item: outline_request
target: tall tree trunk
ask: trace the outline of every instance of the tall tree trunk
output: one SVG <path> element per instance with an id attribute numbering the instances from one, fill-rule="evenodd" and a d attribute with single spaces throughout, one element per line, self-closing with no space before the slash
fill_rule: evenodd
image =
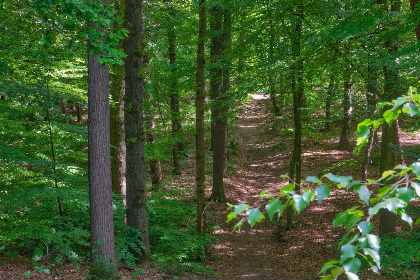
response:
<path id="1" fill-rule="evenodd" d="M 97 57 L 89 52 L 88 57 L 88 114 L 89 118 L 88 127 L 88 160 L 89 180 L 90 202 L 91 244 L 91 257 L 92 267 L 111 267 L 111 274 L 116 268 L 115 264 L 116 260 L 112 204 L 111 168 L 110 157 L 110 127 L 109 96 L 109 70 L 108 66 L 99 64 Z M 96 273 L 96 269 L 92 269 L 92 273 Z M 102 278 L 105 275 L 95 275 Z M 101 273 L 104 271 L 99 271 L 97 273 Z"/>
<path id="2" fill-rule="evenodd" d="M 350 150 L 350 135 L 352 116 L 352 96 L 353 94 L 351 89 L 352 85 L 351 76 L 348 72 L 348 74 L 345 78 L 344 83 L 343 101 L 342 103 L 343 111 L 342 128 L 339 142 L 338 149 L 343 150 Z M 351 70 L 346 70 L 349 72 Z"/>
<path id="3" fill-rule="evenodd" d="M 222 60 L 223 36 L 221 32 L 222 27 L 223 13 L 221 6 L 215 4 L 211 9 L 211 17 L 210 28 L 212 29 L 213 35 L 211 41 L 212 43 L 210 51 L 211 57 L 210 93 L 211 101 L 211 122 L 212 126 L 211 131 L 211 139 L 213 155 L 213 186 L 211 195 L 208 199 L 211 201 L 223 202 L 227 200 L 224 193 L 223 182 L 224 168 L 225 146 L 227 141 L 226 136 L 227 121 L 225 121 L 226 107 L 226 100 L 221 96 L 223 77 L 223 71 L 221 66 Z"/>
<path id="4" fill-rule="evenodd" d="M 389 61 L 384 68 L 384 93 L 382 99 L 385 101 L 391 101 L 396 98 L 397 98 L 400 92 L 399 85 L 399 80 L 397 64 L 393 57 L 398 50 L 397 39 L 394 37 L 385 40 L 385 47 L 388 52 L 389 57 L 390 55 Z M 381 154 L 380 167 L 381 175 L 384 171 L 393 169 L 396 164 L 396 158 L 392 146 L 398 144 L 398 137 L 397 122 L 394 122 L 390 125 L 384 125 L 382 129 L 381 146 Z M 396 215 L 386 209 L 381 209 L 380 214 L 380 221 L 379 232 L 380 236 L 396 231 Z M 391 2 L 391 12 L 400 12 L 401 4 L 401 0 L 395 0 Z M 381 2 L 381 4 L 385 5 L 385 12 L 389 11 L 386 0 Z M 397 24 L 394 22 L 391 27 L 395 28 Z"/>
<path id="5" fill-rule="evenodd" d="M 205 81 L 204 71 L 205 69 L 205 47 L 206 25 L 206 5 L 205 0 L 200 0 L 199 5 L 199 21 L 198 32 L 197 55 L 196 84 L 196 96 L 195 100 L 196 114 L 196 189 L 197 211 L 197 232 L 204 233 L 206 229 L 205 210 L 205 198 L 204 194 L 205 188 L 205 171 L 204 128 L 204 121 Z"/>
<path id="6" fill-rule="evenodd" d="M 179 93 L 177 89 L 177 80 L 176 57 L 176 36 L 174 23 L 175 11 L 173 5 L 168 0 L 164 0 L 165 4 L 167 5 L 168 11 L 167 28 L 169 45 L 168 50 L 171 73 L 169 89 L 171 102 L 171 112 L 172 134 L 174 141 L 172 149 L 173 163 L 173 173 L 178 175 L 181 174 L 180 165 L 180 152 L 183 152 L 184 148 L 183 142 L 181 140 L 181 123 L 180 104 L 180 100 Z"/>
<path id="7" fill-rule="evenodd" d="M 111 155 L 112 189 L 114 193 L 126 195 L 125 168 L 125 141 L 124 118 L 124 95 L 125 91 L 124 74 L 124 65 L 118 65 L 114 67 L 113 75 L 111 77 L 111 86 L 110 95 L 113 102 L 111 109 Z"/>
<path id="8" fill-rule="evenodd" d="M 331 126 L 331 107 L 332 99 L 334 95 L 334 87 L 335 83 L 334 74 L 332 73 L 330 77 L 329 84 L 327 90 L 327 94 L 325 102 L 325 122 L 324 131 L 326 132 L 330 132 Z"/>
<path id="9" fill-rule="evenodd" d="M 130 33 L 124 43 L 124 52 L 127 54 L 125 66 L 126 79 L 125 84 L 125 93 L 124 106 L 125 110 L 126 150 L 126 175 L 127 225 L 140 231 L 142 235 L 142 241 L 145 247 L 144 255 L 145 259 L 150 257 L 150 245 L 146 207 L 145 170 L 144 145 L 145 141 L 143 122 L 143 104 L 144 76 L 140 73 L 143 71 L 142 50 L 142 37 L 143 33 L 142 12 L 142 0 L 126 0 L 125 27 Z"/>
<path id="10" fill-rule="evenodd" d="M 301 113 L 303 104 L 303 95 L 304 91 L 303 78 L 303 60 L 300 56 L 301 52 L 302 18 L 303 18 L 303 2 L 299 1 L 297 8 L 297 13 L 295 20 L 294 32 L 291 33 L 292 55 L 294 60 L 293 65 L 291 70 L 292 74 L 292 81 L 291 86 L 293 97 L 294 132 L 294 145 L 292 159 L 289 166 L 289 172 L 290 182 L 295 183 L 295 192 L 300 194 L 301 172 L 301 149 L 302 121 L 302 117 Z M 291 207 L 288 207 L 286 217 L 287 215 L 286 229 L 290 230 L 292 227 L 292 211 Z"/>

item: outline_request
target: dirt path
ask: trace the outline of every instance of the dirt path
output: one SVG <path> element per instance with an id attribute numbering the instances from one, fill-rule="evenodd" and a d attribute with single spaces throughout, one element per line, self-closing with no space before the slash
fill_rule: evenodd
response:
<path id="1" fill-rule="evenodd" d="M 310 259 L 306 266 L 309 270 L 302 270 L 300 265 L 296 264 L 297 257 L 302 262 L 305 258 L 301 254 L 311 255 L 304 251 L 311 247 L 304 248 L 295 242 L 287 242 L 293 239 L 294 232 L 284 233 L 280 232 L 279 228 L 267 219 L 252 229 L 246 224 L 241 232 L 230 234 L 234 223 L 227 224 L 218 217 L 215 220 L 223 227 L 214 232 L 223 236 L 221 242 L 215 245 L 214 253 L 218 258 L 212 266 L 220 275 L 219 279 L 309 279 L 314 277 Z M 255 95 L 252 103 L 244 105 L 243 112 L 238 125 L 238 133 L 240 145 L 240 167 L 233 175 L 226 179 L 226 194 L 231 204 L 247 203 L 257 207 L 263 203 L 258 197 L 261 191 L 266 190 L 275 193 L 286 183 L 279 175 L 287 173 L 289 154 L 285 151 L 279 152 L 284 145 L 273 137 L 268 121 L 270 113 L 266 113 L 264 95 Z M 210 211 L 219 211 L 218 216 L 227 213 L 221 205 L 209 204 Z M 294 266 L 299 267 L 298 272 Z M 315 261 L 319 264 L 318 257 Z"/>

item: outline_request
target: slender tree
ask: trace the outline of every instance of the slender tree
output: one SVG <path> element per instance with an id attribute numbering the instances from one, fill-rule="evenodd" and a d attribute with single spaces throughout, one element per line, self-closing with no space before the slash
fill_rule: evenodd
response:
<path id="1" fill-rule="evenodd" d="M 197 232 L 201 233 L 205 232 L 206 227 L 205 214 L 205 198 L 204 194 L 205 188 L 205 165 L 204 134 L 204 116 L 205 86 L 205 78 L 204 74 L 205 66 L 205 47 L 206 25 L 206 4 L 205 0 L 200 0 L 199 5 L 199 21 L 198 32 L 197 55 L 196 84 L 196 96 L 195 100 L 196 116 L 196 189 L 197 211 Z"/>
<path id="2" fill-rule="evenodd" d="M 352 103 L 353 94 L 352 89 L 352 80 L 350 72 L 350 65 L 345 72 L 344 79 L 343 101 L 342 102 L 343 113 L 342 122 L 342 126 L 339 143 L 338 145 L 338 149 L 343 150 L 350 150 L 350 135 L 352 116 L 352 110 L 353 112 Z"/>
<path id="3" fill-rule="evenodd" d="M 144 73 L 142 57 L 142 37 L 143 33 L 142 10 L 142 0 L 126 0 L 125 21 L 125 28 L 130 32 L 124 43 L 124 51 L 127 55 L 125 65 L 125 70 L 126 76 L 124 106 L 125 110 L 126 150 L 126 190 L 127 212 L 127 225 L 135 229 L 139 230 L 142 236 L 142 241 L 145 247 L 144 256 L 146 258 L 150 257 L 150 245 L 146 207 L 145 168 L 144 147 L 145 139 L 143 123 L 143 103 L 144 81 Z"/>

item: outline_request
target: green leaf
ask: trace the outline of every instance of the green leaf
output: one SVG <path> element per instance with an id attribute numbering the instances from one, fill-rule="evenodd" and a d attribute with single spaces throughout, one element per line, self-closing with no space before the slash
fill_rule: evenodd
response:
<path id="1" fill-rule="evenodd" d="M 420 218 L 416 220 L 415 225 L 416 225 L 420 224 Z"/>
<path id="2" fill-rule="evenodd" d="M 364 138 L 365 138 L 365 139 L 369 137 L 370 131 L 369 126 L 363 125 L 359 124 L 358 128 L 357 129 L 358 134 L 355 138 L 355 139 Z"/>
<path id="3" fill-rule="evenodd" d="M 293 199 L 295 208 L 298 214 L 305 208 L 308 204 L 303 198 L 301 195 L 295 194 L 294 196 L 293 194 Z"/>
<path id="4" fill-rule="evenodd" d="M 369 201 L 370 201 L 371 194 L 368 188 L 364 186 L 355 186 L 354 189 L 359 195 L 360 200 L 361 200 L 367 205 L 369 205 Z"/>
<path id="5" fill-rule="evenodd" d="M 347 219 L 348 215 L 347 212 L 340 212 L 342 213 L 338 213 L 333 221 L 333 227 L 335 228 L 342 225 Z"/>
<path id="6" fill-rule="evenodd" d="M 265 197 L 267 196 L 265 195 L 269 196 L 269 192 L 266 190 L 265 190 L 261 192 L 260 191 L 259 198 L 261 200 Z"/>
<path id="7" fill-rule="evenodd" d="M 383 202 L 385 202 L 386 207 L 390 212 L 397 213 L 397 209 L 402 208 L 406 206 L 406 202 L 405 201 L 395 197 L 387 199 Z"/>
<path id="8" fill-rule="evenodd" d="M 333 261 L 329 261 L 325 263 L 324 264 L 321 270 L 317 275 L 323 274 L 328 270 L 331 268 L 336 267 L 340 263 L 336 260 L 331 260 Z"/>
<path id="9" fill-rule="evenodd" d="M 258 209 L 257 208 L 253 208 L 249 210 L 248 210 L 246 214 L 248 219 L 248 222 L 252 228 L 257 222 L 261 222 L 265 217 L 263 213 Z"/>
<path id="10" fill-rule="evenodd" d="M 396 172 L 393 170 L 386 170 L 388 171 L 384 171 L 382 175 L 381 180 L 386 178 L 394 174 Z"/>
<path id="11" fill-rule="evenodd" d="M 294 188 L 295 188 L 294 184 L 290 183 L 280 189 L 280 193 L 278 194 L 282 195 L 289 194 L 293 195 L 294 193 Z"/>
<path id="12" fill-rule="evenodd" d="M 408 105 L 410 116 L 412 117 L 418 115 L 416 116 L 420 116 L 420 112 L 418 108 L 415 104 L 411 103 L 408 104 Z"/>
<path id="13" fill-rule="evenodd" d="M 235 216 L 234 212 L 230 212 L 227 217 L 227 219 L 226 223 L 228 223 L 235 218 Z"/>
<path id="14" fill-rule="evenodd" d="M 401 218 L 404 221 L 408 223 L 409 223 L 410 227 L 412 227 L 412 225 L 413 221 L 411 217 L 407 215 L 403 209 L 398 209 L 397 213 Z"/>
<path id="15" fill-rule="evenodd" d="M 360 259 L 356 258 L 352 258 L 347 260 L 346 260 L 343 265 L 344 270 L 347 272 L 349 272 L 357 274 L 360 268 L 362 263 Z"/>
<path id="16" fill-rule="evenodd" d="M 416 176 L 419 177 L 420 171 L 420 162 L 416 162 L 412 164 L 413 168 L 413 171 Z"/>
<path id="17" fill-rule="evenodd" d="M 381 187 L 379 190 L 378 197 L 381 198 L 389 192 L 391 188 L 391 186 L 383 186 L 385 187 Z"/>
<path id="18" fill-rule="evenodd" d="M 404 104 L 408 101 L 408 96 L 403 96 L 401 97 L 400 97 L 395 100 L 393 108 L 391 110 L 393 111 L 397 109 L 399 107 Z"/>
<path id="19" fill-rule="evenodd" d="M 327 173 L 327 174 L 322 177 L 324 177 L 326 176 L 329 180 L 338 185 L 339 188 L 345 187 L 352 179 L 352 177 L 350 176 L 341 176 L 335 175 L 331 173 Z"/>
<path id="20" fill-rule="evenodd" d="M 342 246 L 340 252 L 341 250 L 340 262 L 343 263 L 348 259 L 350 258 L 354 258 L 356 256 L 357 252 L 357 248 L 356 246 L 347 244 Z"/>
<path id="21" fill-rule="evenodd" d="M 391 103 L 386 101 L 384 102 L 379 102 L 377 106 L 377 110 L 379 110 L 385 106 L 391 104 Z"/>
<path id="22" fill-rule="evenodd" d="M 235 217 L 239 214 L 249 209 L 249 205 L 247 204 L 243 204 L 244 203 L 234 206 L 234 217 Z"/>
<path id="23" fill-rule="evenodd" d="M 349 214 L 344 224 L 347 227 L 352 227 L 361 220 L 361 216 L 362 218 L 364 214 L 363 211 L 357 210 L 359 211 L 352 212 L 354 213 L 349 213 Z"/>
<path id="24" fill-rule="evenodd" d="M 316 176 L 308 176 L 306 179 L 307 182 L 317 183 L 321 183 L 321 180 Z"/>
<path id="25" fill-rule="evenodd" d="M 242 218 L 239 222 L 234 225 L 232 232 L 235 232 L 236 230 L 240 231 L 242 226 L 245 221 L 245 218 Z"/>
<path id="26" fill-rule="evenodd" d="M 369 216 L 373 216 L 377 214 L 378 213 L 380 209 L 385 208 L 386 206 L 385 202 L 379 202 L 368 210 Z"/>
<path id="27" fill-rule="evenodd" d="M 372 248 L 377 251 L 379 251 L 380 248 L 379 243 L 379 237 L 375 235 L 371 234 L 367 234 L 366 236 L 368 239 L 369 243 L 371 247 Z"/>
<path id="28" fill-rule="evenodd" d="M 355 274 L 351 272 L 347 272 L 345 273 L 346 275 L 348 280 L 359 280 L 359 279 L 358 275 Z"/>
<path id="29" fill-rule="evenodd" d="M 420 196 L 420 184 L 416 182 L 411 182 L 411 187 L 412 187 L 414 188 L 416 193 L 419 198 Z"/>
<path id="30" fill-rule="evenodd" d="M 307 204 L 308 204 L 313 200 L 314 196 L 314 192 L 311 190 L 306 190 L 302 195 L 302 197 Z"/>
<path id="31" fill-rule="evenodd" d="M 319 203 L 326 198 L 328 198 L 330 193 L 330 188 L 328 186 L 322 185 L 315 189 L 315 194 L 317 199 Z"/>
<path id="32" fill-rule="evenodd" d="M 363 248 L 364 254 L 371 257 L 373 261 L 374 261 L 379 268 L 380 268 L 380 257 L 378 251 L 370 248 Z"/>
<path id="33" fill-rule="evenodd" d="M 281 211 L 283 207 L 282 202 L 278 199 L 273 199 L 265 207 L 268 214 L 270 218 L 272 221 L 275 214 L 276 213 Z"/>
<path id="34" fill-rule="evenodd" d="M 374 227 L 374 226 L 371 222 L 367 221 L 362 221 L 358 224 L 358 228 L 361 233 L 363 237 L 371 231 Z"/>
<path id="35" fill-rule="evenodd" d="M 333 276 L 329 275 L 326 276 L 321 278 L 321 280 L 333 280 L 334 279 Z"/>
<path id="36" fill-rule="evenodd" d="M 397 197 L 402 200 L 408 203 L 414 199 L 414 191 L 410 188 L 398 188 L 397 191 Z"/>

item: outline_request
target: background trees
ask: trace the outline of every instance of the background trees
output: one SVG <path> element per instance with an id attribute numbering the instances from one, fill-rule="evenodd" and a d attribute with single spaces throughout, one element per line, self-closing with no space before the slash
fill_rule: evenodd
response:
<path id="1" fill-rule="evenodd" d="M 97 97 L 95 90 L 102 94 L 101 104 L 105 106 L 107 81 L 105 64 L 117 63 L 124 40 L 125 65 L 111 66 L 111 111 L 112 179 L 106 154 L 100 166 L 90 168 L 104 173 L 90 185 L 105 188 L 100 194 L 108 193 L 106 205 L 113 207 L 117 248 L 115 259 L 120 261 L 136 251 L 127 244 L 130 240 L 124 217 L 127 212 L 127 224 L 142 233 L 146 253 L 162 259 L 169 243 L 176 243 L 172 237 L 182 232 L 193 239 L 199 249 L 190 251 L 189 259 L 204 258 L 205 235 L 196 238 L 189 228 L 164 220 L 171 214 L 164 209 L 196 205 L 194 231 L 205 232 L 205 193 L 213 201 L 223 202 L 227 199 L 224 189 L 226 166 L 235 167 L 235 162 L 227 162 L 227 154 L 234 154 L 238 142 L 235 135 L 236 106 L 244 102 L 249 94 L 261 91 L 270 94 L 270 106 L 276 116 L 272 132 L 294 140 L 293 148 L 279 144 L 277 152 L 286 152 L 290 160 L 289 177 L 298 187 L 301 180 L 302 150 L 309 141 L 336 140 L 341 149 L 350 150 L 354 147 L 353 134 L 354 124 L 366 117 L 373 119 L 379 114 L 374 109 L 377 102 L 391 102 L 411 86 L 418 87 L 418 62 L 419 18 L 417 1 L 322 1 L 316 4 L 309 1 L 152 1 L 110 2 L 108 7 L 84 1 L 58 1 L 54 3 L 33 0 L 24 4 L 16 0 L 1 4 L 0 58 L 0 119 L 0 157 L 2 213 L 8 225 L 1 226 L 1 244 L 6 252 L 29 252 L 37 256 L 46 256 L 52 247 L 57 255 L 72 261 L 87 256 L 89 236 L 87 179 L 88 153 L 94 153 L 94 149 L 87 150 L 87 121 L 89 113 L 91 132 L 98 128 L 100 140 L 107 140 L 107 111 L 86 111 L 88 103 L 86 91 Z M 384 127 L 380 136 L 372 135 L 363 158 L 365 177 L 377 178 L 400 161 L 401 149 L 397 147 L 397 124 Z M 86 38 L 91 40 L 98 63 L 88 65 L 104 72 L 98 79 L 104 89 L 87 82 Z M 196 192 L 186 191 L 183 198 L 170 199 L 178 189 L 175 183 L 192 173 L 189 167 L 195 149 Z M 108 189 L 124 194 L 125 177 L 127 182 L 126 207 L 116 199 L 112 203 Z M 382 233 L 394 231 L 392 220 L 383 212 Z M 163 179 L 149 171 L 157 161 L 161 163 Z M 107 36 L 87 27 L 86 22 L 95 22 L 99 28 L 110 32 Z M 401 128 L 417 129 L 417 124 L 402 120 Z M 29 224 L 36 229 L 35 235 L 23 229 Z M 382 166 L 377 171 L 368 164 L 376 161 Z M 163 229 L 172 226 L 178 228 L 167 234 Z M 125 11 L 125 31 L 122 27 L 122 10 Z M 206 175 L 214 180 L 212 189 L 206 179 Z M 374 148 L 381 138 L 381 151 Z M 93 144 L 106 150 L 107 142 L 97 145 Z M 296 186 L 295 195 L 301 195 L 301 189 Z M 122 121 L 125 117 L 125 141 Z M 104 237 L 90 235 L 95 240 Z M 92 221 L 93 228 L 102 232 Z M 111 235 L 112 226 L 105 230 Z M 152 234 L 147 238 L 148 227 Z"/>

